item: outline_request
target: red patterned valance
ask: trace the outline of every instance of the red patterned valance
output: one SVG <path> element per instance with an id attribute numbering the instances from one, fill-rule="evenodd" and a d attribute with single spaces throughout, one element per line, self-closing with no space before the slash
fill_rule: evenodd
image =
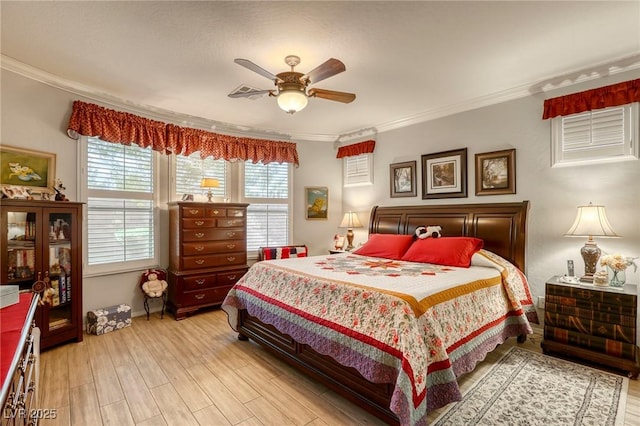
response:
<path id="1" fill-rule="evenodd" d="M 260 162 L 266 164 L 272 162 L 299 164 L 296 143 L 257 139 L 224 135 L 202 130 L 182 127 L 148 119 L 128 113 L 107 109 L 97 105 L 75 101 L 68 126 L 68 134 L 76 139 L 78 135 L 96 136 L 103 140 L 115 143 L 128 144 L 133 143 L 146 148 L 150 146 L 153 150 L 169 154 L 189 155 L 199 150 L 203 159 L 210 156 L 227 160 L 250 160 L 255 163 Z"/>
<path id="2" fill-rule="evenodd" d="M 640 79 L 636 79 L 586 91 L 545 100 L 544 107 L 543 119 L 569 115 L 591 110 L 627 104 L 640 101 Z"/>
<path id="3" fill-rule="evenodd" d="M 340 147 L 338 150 L 336 158 L 340 158 L 359 155 L 374 152 L 375 144 L 375 140 L 366 141 L 349 145 Z"/>

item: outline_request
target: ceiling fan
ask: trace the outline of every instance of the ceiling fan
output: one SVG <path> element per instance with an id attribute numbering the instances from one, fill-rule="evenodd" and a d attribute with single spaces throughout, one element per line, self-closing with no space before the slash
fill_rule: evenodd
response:
<path id="1" fill-rule="evenodd" d="M 306 107 L 309 97 L 316 97 L 346 103 L 350 103 L 356 98 L 356 94 L 322 89 L 309 86 L 346 70 L 345 66 L 340 60 L 333 58 L 326 61 L 308 73 L 304 74 L 294 71 L 294 67 L 300 63 L 300 58 L 294 55 L 290 55 L 285 58 L 285 63 L 291 67 L 291 71 L 286 71 L 275 75 L 252 62 L 246 59 L 235 59 L 234 62 L 273 81 L 276 88 L 264 90 L 254 89 L 243 91 L 236 90 L 227 96 L 234 98 L 247 97 L 263 94 L 277 97 L 278 106 L 290 115 Z"/>

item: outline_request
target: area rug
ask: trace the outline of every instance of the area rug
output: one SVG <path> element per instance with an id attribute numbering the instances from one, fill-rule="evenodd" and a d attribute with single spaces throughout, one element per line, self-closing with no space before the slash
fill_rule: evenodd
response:
<path id="1" fill-rule="evenodd" d="M 438 426 L 453 425 L 584 425 L 605 426 L 623 425 L 629 379 L 517 347 L 513 347 L 476 383 L 465 393 L 462 400 L 454 404 L 437 418 L 434 424 Z"/>

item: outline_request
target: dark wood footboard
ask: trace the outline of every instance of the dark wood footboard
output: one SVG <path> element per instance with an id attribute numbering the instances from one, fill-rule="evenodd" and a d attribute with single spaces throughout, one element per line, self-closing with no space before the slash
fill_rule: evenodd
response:
<path id="1" fill-rule="evenodd" d="M 248 314 L 245 310 L 239 311 L 238 323 L 239 339 L 250 338 L 262 345 L 275 355 L 304 372 L 368 412 L 388 423 L 398 425 L 399 421 L 396 415 L 388 409 L 393 391 L 393 384 L 376 384 L 368 381 L 355 369 L 341 365 L 332 358 L 318 353 L 308 346 L 297 342 L 289 336 L 282 334 L 272 326 L 264 323 Z"/>

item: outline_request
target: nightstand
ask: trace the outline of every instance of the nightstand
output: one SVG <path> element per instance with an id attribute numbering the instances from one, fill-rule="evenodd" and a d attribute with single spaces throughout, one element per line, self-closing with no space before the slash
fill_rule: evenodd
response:
<path id="1" fill-rule="evenodd" d="M 553 353 L 584 360 L 627 372 L 630 378 L 636 379 L 640 373 L 639 350 L 637 345 L 638 289 L 635 284 L 626 284 L 623 288 L 601 287 L 590 284 L 570 284 L 561 282 L 559 276 L 555 276 L 546 281 L 545 296 L 544 340 L 540 343 L 544 353 Z"/>

